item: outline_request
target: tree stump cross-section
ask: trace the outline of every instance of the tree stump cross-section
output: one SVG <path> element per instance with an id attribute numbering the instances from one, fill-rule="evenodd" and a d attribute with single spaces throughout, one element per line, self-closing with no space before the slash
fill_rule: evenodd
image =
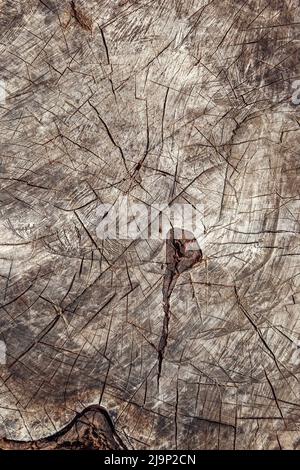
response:
<path id="1" fill-rule="evenodd" d="M 1 121 L 0 184 L 0 397 L 0 449 L 297 449 L 300 445 L 300 244 L 299 82 L 299 3 L 295 0 L 168 0 L 18 0 L 0 0 L 0 107 Z M 101 239 L 97 234 L 99 205 L 114 206 L 125 197 L 148 208 L 158 204 L 187 204 L 200 209 L 202 236 L 190 241 L 171 234 L 169 238 Z"/>

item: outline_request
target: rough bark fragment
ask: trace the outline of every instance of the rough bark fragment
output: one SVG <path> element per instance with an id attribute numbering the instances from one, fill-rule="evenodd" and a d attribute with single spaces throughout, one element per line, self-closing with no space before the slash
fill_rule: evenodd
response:
<path id="1" fill-rule="evenodd" d="M 55 434 L 39 440 L 26 442 L 9 440 L 4 438 L 0 442 L 0 448 L 4 450 L 63 450 L 112 450 L 117 449 L 119 450 L 126 449 L 126 447 L 115 433 L 114 428 L 107 412 L 98 406 L 92 405 L 82 412 L 77 414 L 75 418 L 66 426 Z"/>

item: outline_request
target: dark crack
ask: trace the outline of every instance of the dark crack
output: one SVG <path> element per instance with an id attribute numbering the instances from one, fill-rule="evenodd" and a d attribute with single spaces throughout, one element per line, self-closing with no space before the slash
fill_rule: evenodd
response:
<path id="1" fill-rule="evenodd" d="M 202 252 L 196 240 L 186 234 L 183 233 L 183 238 L 181 239 L 174 238 L 174 232 L 172 229 L 170 236 L 166 241 L 166 270 L 164 276 L 163 287 L 162 291 L 163 297 L 163 304 L 164 316 L 162 332 L 158 347 L 158 374 L 157 379 L 158 387 L 160 380 L 164 355 L 168 340 L 170 315 L 171 317 L 170 302 L 171 296 L 180 274 L 192 268 L 197 263 L 201 261 L 202 257 Z"/>
<path id="2" fill-rule="evenodd" d="M 80 26 L 82 28 L 87 31 L 92 31 L 92 20 L 76 6 L 75 1 L 72 0 L 70 4 L 71 6 L 71 13 L 74 18 L 76 21 Z"/>

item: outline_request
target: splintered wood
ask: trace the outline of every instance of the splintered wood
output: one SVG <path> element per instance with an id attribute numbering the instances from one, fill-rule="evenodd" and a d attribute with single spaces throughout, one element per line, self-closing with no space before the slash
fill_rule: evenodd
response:
<path id="1" fill-rule="evenodd" d="M 295 0 L 126 0 L 19 0 L 0 1 L 0 111 L 1 117 L 0 202 L 0 359 L 1 395 L 0 448 L 201 449 L 300 449 L 300 306 L 299 188 L 300 84 L 299 49 L 299 3 Z M 140 237 L 129 239 L 97 236 L 100 205 L 112 207 L 124 197 L 143 206 L 182 204 L 200 208 L 201 235 L 188 240 L 170 232 L 169 239 Z"/>

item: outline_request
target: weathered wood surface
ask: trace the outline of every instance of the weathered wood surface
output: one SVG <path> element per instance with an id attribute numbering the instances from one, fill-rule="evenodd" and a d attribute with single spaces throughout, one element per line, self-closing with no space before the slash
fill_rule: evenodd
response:
<path id="1" fill-rule="evenodd" d="M 56 447 L 65 441 L 56 433 L 75 432 L 70 425 L 90 405 L 101 406 L 111 416 L 109 421 L 91 418 L 100 435 L 107 435 L 105 445 L 86 437 L 87 445 L 98 447 L 222 449 L 266 449 L 300 447 L 300 334 L 299 161 L 300 109 L 291 102 L 292 82 L 299 77 L 299 2 L 284 0 L 167 0 L 74 0 L 26 0 L 20 2 L 0 1 L 0 66 L 7 97 L 1 108 L 0 228 L 1 336 L 7 347 L 7 362 L 1 366 L 0 436 L 2 448 L 38 447 L 57 439 Z M 172 275 L 172 244 L 161 241 L 98 241 L 95 232 L 95 211 L 100 202 L 112 203 L 124 193 L 146 203 L 177 201 L 203 205 L 206 234 L 196 260 L 183 259 L 180 274 Z"/>

